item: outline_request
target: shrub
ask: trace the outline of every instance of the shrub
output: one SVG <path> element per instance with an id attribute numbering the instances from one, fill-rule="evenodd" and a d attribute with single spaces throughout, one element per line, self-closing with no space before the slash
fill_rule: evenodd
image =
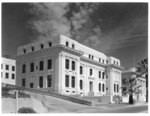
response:
<path id="1" fill-rule="evenodd" d="M 37 113 L 31 108 L 23 107 L 19 109 L 18 112 L 19 113 Z"/>

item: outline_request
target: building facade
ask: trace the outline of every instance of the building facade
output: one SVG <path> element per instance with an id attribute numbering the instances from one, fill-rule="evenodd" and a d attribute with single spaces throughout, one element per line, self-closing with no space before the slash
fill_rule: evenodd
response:
<path id="1" fill-rule="evenodd" d="M 8 84 L 15 85 L 16 79 L 16 61 L 12 59 L 5 58 L 1 58 L 1 79 L 3 84 Z"/>
<path id="2" fill-rule="evenodd" d="M 134 99 L 140 101 L 145 101 L 146 99 L 146 78 L 145 80 L 144 75 L 142 76 L 138 76 L 137 71 L 136 73 L 136 69 L 134 66 L 133 68 L 129 68 L 122 71 L 122 81 L 123 91 L 126 91 L 126 87 L 127 88 L 125 83 L 124 82 L 125 79 L 134 78 L 136 79 L 136 86 L 140 87 L 138 89 L 138 90 L 137 94 L 134 94 Z M 123 92 L 123 96 L 128 96 L 128 92 L 127 94 Z"/>
<path id="3" fill-rule="evenodd" d="M 84 96 L 106 96 L 121 95 L 121 89 L 120 91 L 121 83 L 121 72 L 122 68 L 120 65 L 120 60 L 113 57 L 108 57 L 104 54 L 86 46 L 81 44 L 76 41 L 62 35 L 60 35 L 50 40 L 46 40 L 40 41 L 19 47 L 17 50 L 17 57 L 16 61 L 17 67 L 17 79 L 16 81 L 17 85 L 25 87 L 45 90 L 62 94 L 69 95 L 73 95 L 80 94 Z"/>

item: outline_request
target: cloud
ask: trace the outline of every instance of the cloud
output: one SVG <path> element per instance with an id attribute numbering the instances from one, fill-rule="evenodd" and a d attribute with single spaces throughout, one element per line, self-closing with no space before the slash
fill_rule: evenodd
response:
<path id="1" fill-rule="evenodd" d="M 67 5 L 67 3 L 32 3 L 31 6 L 30 13 L 34 15 L 34 17 L 29 23 L 30 27 L 38 33 L 35 34 L 38 34 L 38 39 L 46 39 L 52 37 L 50 36 L 55 36 L 59 34 L 62 34 L 69 37 L 71 36 L 70 31 L 70 24 L 68 20 L 64 17 L 65 12 L 66 14 L 66 10 L 65 8 Z"/>

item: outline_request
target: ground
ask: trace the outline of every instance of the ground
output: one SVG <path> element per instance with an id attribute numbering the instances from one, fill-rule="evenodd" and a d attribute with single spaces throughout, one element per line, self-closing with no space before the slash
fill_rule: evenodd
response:
<path id="1" fill-rule="evenodd" d="M 136 104 L 132 105 L 126 104 L 96 104 L 92 106 L 83 105 L 75 103 L 57 98 L 49 96 L 42 95 L 30 93 L 31 97 L 29 98 L 19 98 L 19 108 L 24 107 L 30 107 L 34 109 L 37 113 L 144 113 L 148 112 L 148 104 L 144 103 Z M 5 113 L 15 113 L 16 109 L 16 100 L 13 98 L 9 98 L 3 97 L 2 100 L 2 112 Z"/>

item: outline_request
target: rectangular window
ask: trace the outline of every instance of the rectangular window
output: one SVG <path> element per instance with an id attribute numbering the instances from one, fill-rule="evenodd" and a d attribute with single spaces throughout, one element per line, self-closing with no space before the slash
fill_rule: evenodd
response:
<path id="1" fill-rule="evenodd" d="M 89 58 L 90 60 L 91 56 L 89 53 Z"/>
<path id="2" fill-rule="evenodd" d="M 26 49 L 23 49 L 24 55 L 26 53 Z"/>
<path id="3" fill-rule="evenodd" d="M 52 42 L 50 42 L 48 44 L 50 48 L 52 46 Z"/>
<path id="4" fill-rule="evenodd" d="M 72 70 L 75 70 L 75 61 L 72 61 Z"/>
<path id="5" fill-rule="evenodd" d="M 42 61 L 40 61 L 39 66 L 40 64 L 39 68 L 40 66 L 40 71 L 44 69 L 44 62 Z"/>
<path id="6" fill-rule="evenodd" d="M 9 73 L 5 73 L 5 78 L 8 79 L 9 77 Z"/>
<path id="7" fill-rule="evenodd" d="M 116 92 L 116 84 L 114 84 L 114 92 Z"/>
<path id="8" fill-rule="evenodd" d="M 30 83 L 30 88 L 34 88 L 34 83 Z"/>
<path id="9" fill-rule="evenodd" d="M 103 71 L 102 74 L 103 80 L 105 77 L 105 73 Z"/>
<path id="10" fill-rule="evenodd" d="M 52 80 L 51 75 L 48 75 L 47 78 L 47 87 L 51 87 L 52 85 Z"/>
<path id="11" fill-rule="evenodd" d="M 50 58 L 48 61 L 48 69 L 52 69 L 52 60 Z"/>
<path id="12" fill-rule="evenodd" d="M 15 66 L 12 66 L 12 71 L 15 71 Z"/>
<path id="13" fill-rule="evenodd" d="M 40 76 L 39 79 L 39 87 L 42 88 L 43 88 L 43 76 Z"/>
<path id="14" fill-rule="evenodd" d="M 69 59 L 66 59 L 65 66 L 66 69 L 69 69 Z"/>
<path id="15" fill-rule="evenodd" d="M 66 42 L 66 46 L 68 47 L 69 46 L 69 42 Z"/>
<path id="16" fill-rule="evenodd" d="M 101 90 L 101 83 L 99 83 L 99 93 Z"/>
<path id="17" fill-rule="evenodd" d="M 22 73 L 25 73 L 26 71 L 26 65 L 24 63 L 22 66 Z"/>
<path id="18" fill-rule="evenodd" d="M 32 45 L 31 50 L 34 51 L 34 47 Z"/>
<path id="19" fill-rule="evenodd" d="M 101 62 L 101 58 L 99 58 L 99 62 Z"/>
<path id="20" fill-rule="evenodd" d="M 93 73 L 93 70 L 91 68 L 90 71 L 90 77 Z"/>
<path id="21" fill-rule="evenodd" d="M 15 74 L 12 74 L 12 79 L 15 79 Z"/>
<path id="22" fill-rule="evenodd" d="M 84 67 L 80 66 L 80 74 L 83 74 L 83 68 Z"/>
<path id="23" fill-rule="evenodd" d="M 99 78 L 101 78 L 101 71 L 99 71 Z"/>
<path id="24" fill-rule="evenodd" d="M 22 87 L 25 87 L 26 83 L 26 80 L 24 79 L 22 79 Z"/>
<path id="25" fill-rule="evenodd" d="M 69 75 L 66 75 L 65 78 L 65 87 L 69 87 Z"/>
<path id="26" fill-rule="evenodd" d="M 6 70 L 9 70 L 9 65 L 6 65 Z"/>
<path id="27" fill-rule="evenodd" d="M 34 63 L 30 63 L 30 72 L 34 72 Z"/>
<path id="28" fill-rule="evenodd" d="M 71 83 L 72 88 L 75 88 L 75 76 L 72 76 L 72 85 Z"/>
<path id="29" fill-rule="evenodd" d="M 119 92 L 119 85 L 117 83 L 117 92 Z"/>
<path id="30" fill-rule="evenodd" d="M 44 45 L 43 44 L 40 45 L 41 47 L 42 50 L 44 47 Z"/>
<path id="31" fill-rule="evenodd" d="M 75 45 L 73 43 L 72 46 L 73 50 L 75 47 Z"/>
<path id="32" fill-rule="evenodd" d="M 82 91 L 83 87 L 83 80 L 80 80 L 80 88 Z"/>

